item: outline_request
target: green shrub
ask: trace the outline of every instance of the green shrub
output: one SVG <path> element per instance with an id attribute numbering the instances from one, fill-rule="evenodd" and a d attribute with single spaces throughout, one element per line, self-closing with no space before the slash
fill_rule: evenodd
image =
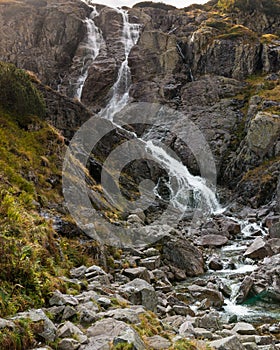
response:
<path id="1" fill-rule="evenodd" d="M 28 74 L 24 71 L 20 69 L 17 69 L 14 65 L 2 62 L 0 62 L 0 107 L 7 112 L 11 112 L 17 115 L 18 121 L 24 123 L 29 121 L 24 118 L 35 115 L 42 118 L 45 114 L 45 104 L 43 99 L 40 94 L 36 89 L 31 82 Z"/>
<path id="2" fill-rule="evenodd" d="M 160 9 L 165 10 L 165 11 L 172 10 L 176 9 L 176 7 L 161 2 L 159 3 L 155 3 L 151 1 L 143 1 L 145 2 L 141 2 L 134 5 L 133 7 L 142 8 L 148 7 Z"/>

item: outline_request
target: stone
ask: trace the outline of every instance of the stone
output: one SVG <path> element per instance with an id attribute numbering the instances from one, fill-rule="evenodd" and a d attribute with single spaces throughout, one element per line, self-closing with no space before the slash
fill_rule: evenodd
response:
<path id="1" fill-rule="evenodd" d="M 191 322 L 190 321 L 186 321 L 180 325 L 179 330 L 179 335 L 180 335 L 184 337 L 194 337 L 194 328 Z"/>
<path id="2" fill-rule="evenodd" d="M 279 223 L 280 218 L 278 216 L 277 218 L 277 222 L 271 224 L 269 228 L 269 237 L 272 238 L 278 238 L 279 240 L 280 236 L 280 221 Z"/>
<path id="3" fill-rule="evenodd" d="M 223 263 L 219 258 L 215 257 L 211 258 L 208 265 L 210 269 L 215 271 L 222 270 L 223 268 Z"/>
<path id="4" fill-rule="evenodd" d="M 186 315 L 195 316 L 194 312 L 190 307 L 186 305 L 187 306 L 179 305 L 174 305 L 173 308 L 174 311 L 177 315 L 188 316 Z"/>
<path id="5" fill-rule="evenodd" d="M 209 312 L 209 313 L 204 315 L 204 316 L 197 318 L 195 322 L 195 326 L 199 328 L 203 328 L 212 331 L 218 331 L 221 327 L 220 321 L 220 317 L 218 313 L 216 312 Z"/>
<path id="6" fill-rule="evenodd" d="M 150 337 L 146 338 L 146 342 L 149 347 L 155 350 L 169 349 L 170 348 L 172 344 L 168 339 L 164 338 L 159 335 L 157 335 Z"/>
<path id="7" fill-rule="evenodd" d="M 25 312 L 19 313 L 17 315 L 12 318 L 12 320 L 22 319 L 22 318 L 26 319 L 30 319 L 31 321 L 36 323 L 42 321 L 44 325 L 44 326 L 43 330 L 37 335 L 41 336 L 47 342 L 51 342 L 55 340 L 57 330 L 54 324 L 46 315 L 43 311 L 42 309 L 36 309 Z"/>
<path id="8" fill-rule="evenodd" d="M 107 318 L 96 322 L 96 323 L 87 329 L 87 335 L 89 339 L 89 343 L 81 347 L 81 350 L 104 349 L 110 349 L 109 345 L 116 337 L 120 336 L 125 333 L 129 329 L 131 329 L 127 324 L 121 321 L 116 320 L 112 318 Z"/>
<path id="9" fill-rule="evenodd" d="M 237 337 L 238 336 L 232 336 L 228 337 L 218 340 L 213 341 L 209 343 L 209 346 L 214 349 L 221 350 L 245 350 L 244 346 L 242 344 Z"/>
<path id="10" fill-rule="evenodd" d="M 204 262 L 202 254 L 200 250 L 191 244 L 188 240 L 180 239 L 174 239 L 176 240 L 171 240 L 164 242 L 163 249 L 163 257 L 171 264 L 182 270 L 184 270 L 187 276 L 196 276 L 200 275 L 204 273 Z"/>
<path id="11" fill-rule="evenodd" d="M 150 283 L 150 276 L 148 271 L 146 267 L 138 267 L 134 268 L 128 268 L 123 271 L 124 274 L 132 280 L 136 278 L 139 278 L 144 280 Z"/>
<path id="12" fill-rule="evenodd" d="M 118 346 L 118 344 L 129 344 L 133 345 L 133 349 L 138 350 L 145 350 L 146 348 L 145 344 L 135 330 L 131 328 L 127 328 L 126 330 L 119 335 L 114 338 L 113 340 L 113 344 L 114 346 Z"/>
<path id="13" fill-rule="evenodd" d="M 202 339 L 206 339 L 211 340 L 213 339 L 213 335 L 212 332 L 209 331 L 203 328 L 194 328 L 194 334 L 196 338 Z"/>
<path id="14" fill-rule="evenodd" d="M 220 235 L 205 235 L 196 240 L 196 244 L 200 246 L 207 247 L 220 247 L 228 243 L 228 238 L 224 236 Z"/>
<path id="15" fill-rule="evenodd" d="M 79 304 L 78 300 L 74 297 L 70 295 L 64 294 L 63 294 L 58 290 L 54 292 L 53 295 L 49 301 L 50 306 L 55 305 L 59 306 L 64 305 L 68 305 L 75 306 Z"/>
<path id="16" fill-rule="evenodd" d="M 57 337 L 60 338 L 75 338 L 78 342 L 82 344 L 87 342 L 88 339 L 86 335 L 76 326 L 71 322 L 70 321 L 66 321 L 64 324 L 60 325 L 57 331 Z"/>
<path id="17" fill-rule="evenodd" d="M 249 276 L 246 276 L 243 280 L 240 286 L 235 299 L 237 304 L 241 304 L 246 300 L 249 293 L 254 283 L 253 279 Z"/>
<path id="18" fill-rule="evenodd" d="M 84 266 L 77 267 L 79 268 L 74 268 L 70 270 L 70 275 L 73 279 L 74 278 L 80 279 L 84 277 L 87 269 L 87 267 L 83 265 Z"/>
<path id="19" fill-rule="evenodd" d="M 257 237 L 254 241 L 249 247 L 244 254 L 245 257 L 248 257 L 254 259 L 262 259 L 265 257 L 272 255 L 272 253 L 271 249 L 267 244 L 262 237 Z"/>
<path id="20" fill-rule="evenodd" d="M 58 344 L 58 350 L 77 350 L 80 346 L 81 345 L 77 340 L 70 338 L 63 338 Z"/>
<path id="21" fill-rule="evenodd" d="M 147 257 L 158 256 L 159 254 L 159 253 L 158 249 L 152 247 L 150 248 L 149 248 L 143 251 L 143 254 Z"/>
<path id="22" fill-rule="evenodd" d="M 0 319 L 0 330 L 5 329 L 3 328 L 8 328 L 12 330 L 15 328 L 15 324 L 11 321 L 1 318 Z"/>
<path id="23" fill-rule="evenodd" d="M 62 320 L 66 320 L 78 314 L 77 313 L 77 312 L 75 308 L 68 305 L 66 305 L 63 312 L 62 316 Z"/>
<path id="24" fill-rule="evenodd" d="M 145 267 L 149 270 L 154 270 L 160 267 L 161 259 L 160 261 L 160 256 L 154 256 L 150 257 L 143 259 L 140 260 L 140 265 Z"/>
<path id="25" fill-rule="evenodd" d="M 253 335 L 257 334 L 256 330 L 253 325 L 252 325 L 248 323 L 243 322 L 239 322 L 233 327 L 232 331 L 242 335 Z"/>
<path id="26" fill-rule="evenodd" d="M 141 279 L 137 278 L 132 281 L 120 287 L 120 291 L 125 294 L 126 294 L 130 302 L 134 303 L 132 304 L 142 305 L 148 309 L 152 311 L 156 311 L 156 309 L 158 301 L 155 290 L 154 289 L 149 283 Z"/>
<path id="27" fill-rule="evenodd" d="M 252 342 L 245 342 L 247 343 L 243 343 L 244 348 L 247 350 L 258 350 L 258 345 L 257 347 L 256 343 Z"/>
<path id="28" fill-rule="evenodd" d="M 137 312 L 129 308 L 123 308 L 121 309 L 110 310 L 108 311 L 103 315 L 106 317 L 113 318 L 117 320 L 122 321 L 127 323 L 136 324 L 140 322 L 139 316 L 138 316 Z"/>
<path id="29" fill-rule="evenodd" d="M 112 303 L 110 299 L 106 297 L 98 297 L 97 299 L 97 303 L 101 306 L 105 308 L 108 308 Z"/>
<path id="30" fill-rule="evenodd" d="M 188 291 L 190 292 L 193 297 L 201 301 L 205 299 L 209 300 L 214 307 L 216 307 L 221 308 L 224 303 L 224 299 L 222 293 L 217 290 L 211 288 L 207 288 L 195 285 L 192 285 L 188 287 Z"/>

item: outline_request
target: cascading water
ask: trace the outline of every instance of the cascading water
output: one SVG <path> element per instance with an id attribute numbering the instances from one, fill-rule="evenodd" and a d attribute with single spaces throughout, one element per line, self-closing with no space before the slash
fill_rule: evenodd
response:
<path id="1" fill-rule="evenodd" d="M 190 210 L 198 206 L 208 213 L 216 213 L 222 210 L 213 191 L 206 185 L 206 181 L 200 177 L 191 175 L 188 170 L 182 163 L 171 156 L 162 148 L 156 145 L 151 141 L 141 140 L 147 152 L 151 154 L 156 162 L 162 165 L 167 171 L 170 179 L 167 185 L 170 191 L 170 201 L 172 205 L 182 213 Z M 141 25 L 129 22 L 128 14 L 125 10 L 116 8 L 115 10 L 122 15 L 123 22 L 122 41 L 124 48 L 124 59 L 120 66 L 117 79 L 111 90 L 111 99 L 105 108 L 99 112 L 99 116 L 114 122 L 114 116 L 119 112 L 127 105 L 129 98 L 129 91 L 131 83 L 131 74 L 128 59 L 130 52 L 139 39 Z M 89 64 L 85 65 L 84 72 L 80 78 L 80 83 L 77 96 L 81 96 L 84 82 L 87 76 L 88 68 L 98 51 L 97 45 L 100 32 L 96 27 L 92 19 L 88 19 L 87 23 L 90 29 L 88 30 L 89 36 L 87 47 L 92 43 L 91 57 Z M 174 190 L 172 183 L 175 178 L 176 182 L 176 190 Z M 155 194 L 160 197 L 157 187 L 154 190 Z M 92 16 L 97 15 L 94 10 Z M 93 38 L 96 34 L 97 38 Z"/>
<path id="2" fill-rule="evenodd" d="M 101 33 L 100 29 L 96 26 L 93 19 L 99 15 L 96 9 L 96 7 L 92 7 L 93 9 L 89 17 L 85 21 L 87 28 L 87 41 L 84 43 L 82 43 L 80 49 L 84 51 L 83 59 L 82 64 L 81 71 L 77 81 L 74 85 L 75 85 L 75 97 L 80 100 L 81 100 L 82 93 L 85 82 L 88 76 L 88 72 L 91 65 L 98 55 L 100 51 L 101 45 L 103 41 L 102 33 Z"/>
<path id="3" fill-rule="evenodd" d="M 104 118 L 113 121 L 114 115 L 120 111 L 127 104 L 129 97 L 129 90 L 131 83 L 131 77 L 130 68 L 128 62 L 129 53 L 133 47 L 137 42 L 139 38 L 140 32 L 140 25 L 138 24 L 130 23 L 128 19 L 128 15 L 127 11 L 120 9 L 115 10 L 122 15 L 123 23 L 122 42 L 124 46 L 124 50 L 125 58 L 121 65 L 118 73 L 118 77 L 111 91 L 112 95 L 111 99 L 106 107 L 101 111 L 100 115 Z"/>
<path id="4" fill-rule="evenodd" d="M 206 181 L 200 177 L 191 175 L 186 167 L 182 163 L 171 156 L 162 148 L 157 146 L 151 141 L 143 141 L 147 151 L 152 155 L 154 159 L 166 169 L 168 169 L 168 174 L 171 180 L 168 185 L 171 195 L 171 202 L 176 209 L 183 213 L 192 207 L 204 205 L 205 209 L 209 212 L 214 213 L 222 210 L 213 191 L 206 185 Z M 120 8 L 116 10 L 122 14 L 123 22 L 123 32 L 122 41 L 124 45 L 125 58 L 120 67 L 117 80 L 112 89 L 112 97 L 105 109 L 100 112 L 100 116 L 109 120 L 113 121 L 115 115 L 125 107 L 129 99 L 129 90 L 131 82 L 131 74 L 128 62 L 129 53 L 138 40 L 140 33 L 140 26 L 137 24 L 129 23 L 128 18 L 128 13 Z M 175 177 L 178 187 L 174 192 L 171 182 Z M 160 196 L 156 188 L 155 193 Z"/>

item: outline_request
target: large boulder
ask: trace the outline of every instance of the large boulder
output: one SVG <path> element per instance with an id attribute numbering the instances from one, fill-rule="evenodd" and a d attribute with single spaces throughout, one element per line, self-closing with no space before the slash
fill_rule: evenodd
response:
<path id="1" fill-rule="evenodd" d="M 187 240 L 177 238 L 179 239 L 174 239 L 167 241 L 163 243 L 163 257 L 166 261 L 172 265 L 174 265 L 178 268 L 185 271 L 187 276 L 196 276 L 200 275 L 204 273 L 204 260 L 201 251 L 197 248 L 191 243 Z"/>
<path id="2" fill-rule="evenodd" d="M 132 281 L 120 287 L 121 292 L 128 297 L 128 300 L 134 304 L 138 305 L 142 305 L 148 309 L 152 311 L 156 311 L 158 301 L 155 290 L 152 285 L 151 285 L 147 282 L 144 280 L 137 278 Z"/>

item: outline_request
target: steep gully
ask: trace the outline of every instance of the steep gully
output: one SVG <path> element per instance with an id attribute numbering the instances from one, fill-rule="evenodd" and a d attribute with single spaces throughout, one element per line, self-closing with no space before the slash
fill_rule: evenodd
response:
<path id="1" fill-rule="evenodd" d="M 182 215 L 194 208 L 203 207 L 206 212 L 213 216 L 218 214 L 226 216 L 226 209 L 221 207 L 213 189 L 209 187 L 204 179 L 198 176 L 193 176 L 184 165 L 161 147 L 149 140 L 139 138 L 139 139 L 146 151 L 152 156 L 156 163 L 160 164 L 167 171 L 169 180 L 167 184 L 170 194 L 170 201 L 173 207 L 177 209 Z M 212 271 L 205 274 L 206 279 L 210 274 L 215 276 L 227 285 L 229 284 L 232 291 L 231 295 L 225 300 L 225 304 L 223 312 L 225 316 L 234 316 L 238 315 L 239 319 L 253 322 L 257 322 L 261 320 L 265 317 L 273 319 L 278 317 L 277 313 L 268 312 L 273 309 L 273 305 L 268 305 L 268 309 L 264 308 L 260 309 L 254 306 L 246 306 L 236 305 L 235 300 L 240 284 L 237 279 L 242 275 L 246 276 L 258 267 L 249 259 L 245 260 L 240 258 L 247 248 L 247 244 L 251 241 L 256 231 L 258 231 L 264 236 L 268 233 L 263 229 L 261 224 L 252 224 L 248 221 L 241 221 L 231 216 L 231 219 L 241 224 L 241 237 L 223 248 L 214 251 L 224 263 L 231 261 L 235 265 L 235 269 L 225 268 L 219 271 Z M 122 43 L 124 47 L 124 59 L 121 64 L 118 73 L 117 79 L 110 92 L 111 97 L 106 107 L 100 111 L 99 116 L 109 120 L 118 128 L 124 128 L 114 122 L 114 117 L 124 109 L 129 102 L 129 92 L 131 81 L 130 68 L 128 62 L 130 52 L 134 45 L 136 45 L 140 35 L 141 27 L 139 24 L 129 22 L 128 13 L 122 9 L 116 8 L 115 10 L 121 14 L 123 22 Z M 85 56 L 82 58 L 80 76 L 76 82 L 72 82 L 72 89 L 76 90 L 75 95 L 80 101 L 82 94 L 83 88 L 88 75 L 88 70 L 98 55 L 103 41 L 102 33 L 95 23 L 93 19 L 99 15 L 94 6 L 90 16 L 86 21 L 88 35 L 86 42 L 82 43 L 84 47 Z M 183 291 L 185 287 L 191 284 L 194 281 L 190 278 L 176 287 L 179 291 Z M 154 191 L 155 196 L 161 196 L 158 186 L 154 186 Z M 176 188 L 172 185 L 176 179 Z M 133 132 L 132 137 L 138 137 Z"/>

